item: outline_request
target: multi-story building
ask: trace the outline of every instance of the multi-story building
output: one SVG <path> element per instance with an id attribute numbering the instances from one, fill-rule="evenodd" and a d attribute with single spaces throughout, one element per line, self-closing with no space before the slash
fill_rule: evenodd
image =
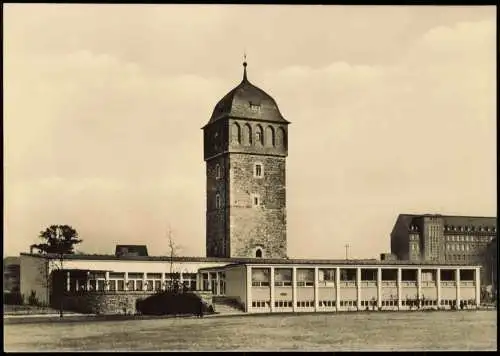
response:
<path id="1" fill-rule="evenodd" d="M 287 129 L 289 122 L 284 119 L 274 99 L 248 80 L 245 61 L 243 80 L 217 103 L 208 124 L 204 126 L 204 158 L 206 162 L 206 257 L 231 257 L 282 258 L 286 257 L 286 197 L 285 168 L 287 152 Z"/>
<path id="2" fill-rule="evenodd" d="M 422 215 L 400 214 L 391 233 L 391 252 L 397 256 L 400 260 L 447 263 L 480 264 L 486 267 L 486 252 L 488 244 L 497 236 L 497 217 L 481 217 L 434 215 L 428 214 Z M 483 283 L 487 283 L 487 277 L 483 270 L 482 277 Z"/>

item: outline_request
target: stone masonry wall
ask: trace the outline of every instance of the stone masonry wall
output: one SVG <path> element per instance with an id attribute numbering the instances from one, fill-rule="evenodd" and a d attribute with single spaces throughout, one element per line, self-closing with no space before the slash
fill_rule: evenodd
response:
<path id="1" fill-rule="evenodd" d="M 259 246 L 263 251 L 263 257 L 270 258 L 286 258 L 286 190 L 285 157 L 242 154 L 232 153 L 229 158 L 230 180 L 229 232 L 230 240 L 230 257 L 255 257 L 255 251 Z M 263 165 L 263 178 L 254 178 L 254 166 L 257 162 Z M 260 200 L 260 206 L 253 206 L 252 195 L 257 194 Z"/>
<path id="2" fill-rule="evenodd" d="M 137 312 L 136 307 L 136 302 L 139 300 L 143 300 L 155 293 L 149 292 L 131 292 L 115 292 L 109 291 L 107 292 L 88 292 L 80 294 L 69 295 L 65 296 L 63 305 L 65 310 L 77 312 L 85 314 L 134 314 Z M 194 293 L 201 297 L 208 305 L 212 305 L 212 294 L 208 292 L 195 291 Z"/>
<path id="3" fill-rule="evenodd" d="M 206 255 L 209 257 L 227 257 L 227 242 L 226 238 L 227 234 L 226 224 L 228 199 L 227 188 L 228 170 L 227 155 L 222 155 L 208 161 L 206 165 L 207 186 L 206 199 Z M 219 194 L 221 207 L 216 208 L 216 195 Z M 216 176 L 216 168 L 219 164 L 221 174 L 219 179 Z"/>

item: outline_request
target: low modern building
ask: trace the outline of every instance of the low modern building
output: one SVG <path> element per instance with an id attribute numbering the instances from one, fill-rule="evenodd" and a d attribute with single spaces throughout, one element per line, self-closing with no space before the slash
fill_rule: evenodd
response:
<path id="1" fill-rule="evenodd" d="M 103 293 L 114 298 L 130 299 L 131 294 L 141 299 L 167 287 L 174 273 L 178 273 L 179 282 L 188 290 L 209 292 L 213 295 L 230 299 L 246 312 L 349 311 L 370 309 L 391 310 L 407 310 L 418 301 L 423 308 L 447 308 L 464 303 L 469 307 L 477 307 L 480 302 L 479 266 L 431 263 L 426 264 L 396 261 L 352 260 L 243 259 L 180 257 L 171 260 L 166 257 L 70 255 L 64 262 L 63 274 L 66 292 L 77 294 L 84 292 Z M 50 267 L 50 260 L 48 256 L 21 254 L 21 292 L 26 295 L 34 291 L 41 301 L 47 301 L 52 291 L 45 283 L 43 270 Z"/>

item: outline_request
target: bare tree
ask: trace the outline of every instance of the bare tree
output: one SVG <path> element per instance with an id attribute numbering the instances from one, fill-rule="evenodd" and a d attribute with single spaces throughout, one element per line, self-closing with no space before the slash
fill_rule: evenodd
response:
<path id="1" fill-rule="evenodd" d="M 170 259 L 170 288 L 175 292 L 179 291 L 180 285 L 180 274 L 174 271 L 174 258 L 178 256 L 178 253 L 180 249 L 180 246 L 174 242 L 172 230 L 169 226 L 167 235 L 168 243 L 168 252 Z"/>

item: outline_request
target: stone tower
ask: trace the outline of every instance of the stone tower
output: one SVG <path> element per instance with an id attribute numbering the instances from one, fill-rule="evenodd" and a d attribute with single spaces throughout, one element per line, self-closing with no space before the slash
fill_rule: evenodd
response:
<path id="1" fill-rule="evenodd" d="M 206 199 L 206 257 L 282 258 L 286 258 L 286 169 L 288 121 L 283 118 L 274 99 L 262 90 L 249 82 L 246 69 L 248 63 L 244 62 L 243 80 L 217 103 L 208 124 L 204 126 L 204 159 L 206 163 L 206 176 L 207 180 Z"/>

